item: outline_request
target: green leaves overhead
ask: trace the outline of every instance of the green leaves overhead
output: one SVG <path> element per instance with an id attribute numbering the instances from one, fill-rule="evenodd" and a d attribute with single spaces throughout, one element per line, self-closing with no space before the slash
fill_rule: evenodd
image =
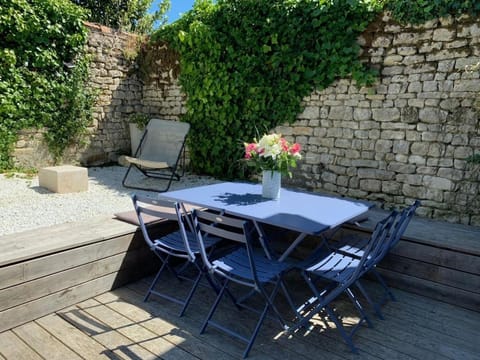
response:
<path id="1" fill-rule="evenodd" d="M 350 1 L 344 0 L 324 1 L 302 0 L 219 0 L 215 3 L 207 0 L 196 1 L 194 8 L 177 22 L 156 33 L 154 39 L 168 40 L 180 54 L 181 62 L 180 82 L 188 96 L 187 105 L 188 111 L 183 120 L 189 122 L 192 127 L 190 141 L 191 163 L 196 171 L 222 177 L 239 177 L 242 173 L 239 160 L 242 156 L 242 141 L 251 141 L 258 132 L 265 132 L 280 124 L 293 122 L 300 111 L 302 99 L 314 90 L 327 87 L 337 78 L 352 75 L 360 85 L 373 81 L 373 73 L 362 65 L 358 57 L 359 47 L 356 42 L 357 35 L 372 21 L 376 9 L 370 1 Z"/>

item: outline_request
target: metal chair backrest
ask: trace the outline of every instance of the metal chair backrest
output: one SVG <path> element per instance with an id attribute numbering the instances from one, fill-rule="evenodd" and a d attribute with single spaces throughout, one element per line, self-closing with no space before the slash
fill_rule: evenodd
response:
<path id="1" fill-rule="evenodd" d="M 391 234 L 389 240 L 389 249 L 392 249 L 399 241 L 403 235 L 415 213 L 416 209 L 422 204 L 418 199 L 413 204 L 406 208 L 401 211 L 398 220 L 392 228 Z"/>
<path id="2" fill-rule="evenodd" d="M 200 210 L 195 209 L 192 213 L 193 222 L 196 236 L 200 246 L 200 252 L 205 265 L 210 272 L 214 272 L 231 280 L 252 287 L 259 283 L 254 260 L 252 244 L 252 235 L 255 231 L 255 227 L 251 221 L 242 219 L 235 218 Z M 250 269 L 251 275 L 255 283 L 248 283 L 244 279 L 240 280 L 218 267 L 214 267 L 205 248 L 203 240 L 205 236 L 214 236 L 233 241 L 245 246 L 248 257 L 248 264 L 243 264 Z"/>
<path id="3" fill-rule="evenodd" d="M 141 230 L 145 240 L 151 249 L 156 248 L 154 249 L 162 251 L 167 254 L 179 257 L 188 257 L 191 261 L 195 261 L 195 256 L 190 247 L 187 237 L 187 229 L 193 233 L 193 226 L 190 217 L 182 206 L 178 203 L 160 199 L 156 199 L 144 196 L 133 194 L 132 199 L 139 222 Z M 146 216 L 154 217 L 155 218 L 176 221 L 179 227 L 179 232 L 181 233 L 184 247 L 184 254 L 173 252 L 167 247 L 163 247 L 159 242 L 152 239 L 151 232 L 146 223 Z"/>
<path id="4" fill-rule="evenodd" d="M 367 270 L 375 266 L 388 250 L 389 243 L 387 238 L 389 234 L 391 228 L 395 222 L 398 216 L 398 212 L 394 210 L 384 219 L 377 223 L 371 236 L 368 244 L 360 260 L 361 264 L 359 267 L 357 277 L 362 274 Z"/>

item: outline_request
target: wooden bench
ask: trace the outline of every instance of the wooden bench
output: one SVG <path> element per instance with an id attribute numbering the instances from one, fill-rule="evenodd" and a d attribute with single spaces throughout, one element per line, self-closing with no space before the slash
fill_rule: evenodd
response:
<path id="1" fill-rule="evenodd" d="M 0 332 L 48 314 L 149 275 L 158 269 L 158 260 L 147 247 L 142 235 L 137 226 L 109 217 L 100 217 L 86 222 L 68 223 L 0 237 L 0 320 Z M 164 221 L 152 225 L 159 234 L 169 232 L 175 229 L 175 223 Z"/>
<path id="2" fill-rule="evenodd" d="M 476 311 L 480 311 L 480 228 L 422 218 L 414 217 L 401 240 L 379 265 L 378 269 L 391 286 Z M 355 231 L 369 234 L 377 222 L 387 215 L 386 211 L 374 209 L 369 211 L 367 220 L 358 226 L 352 225 L 346 225 L 342 231 L 346 232 Z"/>

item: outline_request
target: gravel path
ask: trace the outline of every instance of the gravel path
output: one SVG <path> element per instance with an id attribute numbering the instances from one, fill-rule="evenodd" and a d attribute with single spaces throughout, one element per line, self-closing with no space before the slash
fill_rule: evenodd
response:
<path id="1" fill-rule="evenodd" d="M 9 179 L 0 173 L 0 236 L 36 228 L 69 222 L 82 221 L 100 215 L 112 215 L 117 212 L 133 209 L 130 196 L 134 192 L 141 193 L 145 192 L 123 187 L 121 182 L 127 168 L 119 166 L 111 166 L 109 167 L 94 167 L 88 168 L 89 182 L 89 189 L 85 192 L 62 194 L 53 193 L 38 185 L 38 177 L 28 179 L 17 176 Z M 217 182 L 212 178 L 186 174 L 181 181 L 172 182 L 171 190 L 187 187 L 198 186 L 210 183 Z"/>

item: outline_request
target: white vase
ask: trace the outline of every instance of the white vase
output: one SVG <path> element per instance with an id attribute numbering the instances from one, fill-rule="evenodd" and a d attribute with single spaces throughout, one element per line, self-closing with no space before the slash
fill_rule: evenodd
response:
<path id="1" fill-rule="evenodd" d="M 279 199 L 280 195 L 281 183 L 281 173 L 278 171 L 264 170 L 262 174 L 262 197 L 272 199 Z"/>

